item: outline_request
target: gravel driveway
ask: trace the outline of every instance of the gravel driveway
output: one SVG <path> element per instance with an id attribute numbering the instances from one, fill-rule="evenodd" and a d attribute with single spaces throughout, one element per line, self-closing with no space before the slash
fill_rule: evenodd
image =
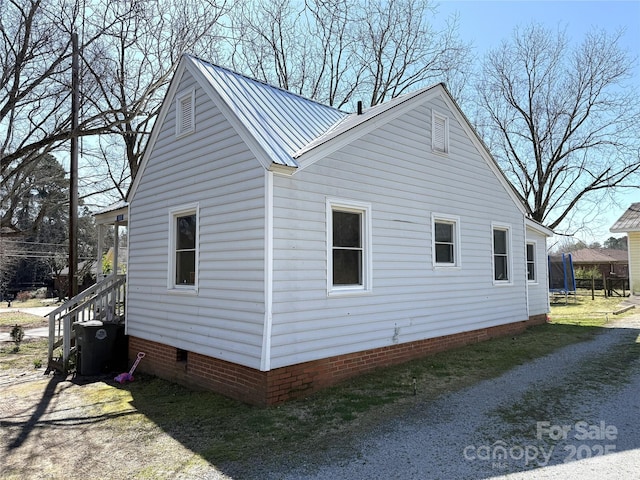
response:
<path id="1" fill-rule="evenodd" d="M 640 478 L 640 350 L 640 313 L 611 324 L 610 328 L 590 342 L 573 345 L 548 356 L 518 367 L 498 378 L 482 382 L 465 390 L 448 395 L 431 404 L 418 406 L 407 414 L 361 439 L 354 448 L 356 455 L 345 458 L 337 449 L 311 464 L 260 475 L 264 478 L 299 480 L 304 479 L 471 479 L 494 478 L 523 479 L 567 479 Z"/>

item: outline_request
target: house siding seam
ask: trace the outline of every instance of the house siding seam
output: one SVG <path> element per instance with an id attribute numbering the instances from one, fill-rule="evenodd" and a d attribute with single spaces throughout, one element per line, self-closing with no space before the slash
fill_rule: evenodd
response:
<path id="1" fill-rule="evenodd" d="M 503 336 L 519 334 L 531 326 L 546 323 L 547 315 L 534 315 L 527 320 L 396 345 L 366 350 L 288 366 L 265 372 L 203 355 L 189 352 L 186 361 L 178 361 L 176 349 L 166 345 L 135 337 L 129 338 L 129 356 L 132 360 L 140 350 L 146 352 L 145 360 L 138 366 L 138 371 L 157 376 L 191 387 L 213 391 L 250 404 L 261 406 L 275 405 L 291 400 L 305 397 L 317 391 L 361 374 L 380 368 L 399 364 L 447 350 Z"/>

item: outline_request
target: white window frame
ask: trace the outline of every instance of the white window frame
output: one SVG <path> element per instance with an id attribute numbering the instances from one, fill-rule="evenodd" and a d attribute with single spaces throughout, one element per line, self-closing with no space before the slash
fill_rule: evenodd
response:
<path id="1" fill-rule="evenodd" d="M 491 274 L 494 285 L 513 285 L 513 265 L 512 242 L 512 225 L 496 223 L 492 223 L 491 226 L 491 260 L 492 268 Z M 496 279 L 495 272 L 495 258 L 496 254 L 494 250 L 494 234 L 495 230 L 506 231 L 506 242 L 507 274 L 508 278 L 506 280 Z"/>
<path id="2" fill-rule="evenodd" d="M 441 269 L 439 268 L 450 269 L 461 268 L 462 264 L 461 259 L 461 247 L 460 224 L 460 217 L 436 213 L 432 213 L 431 217 L 432 235 L 432 264 L 434 269 Z M 436 255 L 436 222 L 451 224 L 453 227 L 453 249 L 454 261 L 453 263 L 437 262 Z"/>
<path id="3" fill-rule="evenodd" d="M 200 224 L 199 203 L 192 204 L 171 208 L 168 214 L 168 229 L 169 233 L 168 252 L 168 263 L 167 288 L 170 293 L 185 294 L 197 294 L 198 290 L 199 270 L 199 236 Z M 176 284 L 176 252 L 177 218 L 183 216 L 192 215 L 196 215 L 195 263 L 194 284 L 184 285 L 180 284 Z"/>
<path id="4" fill-rule="evenodd" d="M 371 249 L 372 243 L 371 220 L 371 204 L 348 200 L 327 198 L 326 202 L 327 260 L 327 293 L 329 296 L 338 295 L 348 295 L 368 293 L 372 290 L 372 260 Z M 361 276 L 362 284 L 352 285 L 333 285 L 333 211 L 340 211 L 352 213 L 356 213 L 361 215 L 362 268 Z"/>
<path id="5" fill-rule="evenodd" d="M 431 130 L 432 140 L 432 152 L 441 155 L 448 155 L 449 151 L 449 118 L 445 115 L 438 112 L 432 109 L 432 126 Z M 441 149 L 436 143 L 436 129 L 438 125 L 442 125 L 443 131 L 443 144 Z"/>
<path id="6" fill-rule="evenodd" d="M 529 284 L 538 284 L 537 248 L 537 241 L 526 241 L 525 246 L 525 250 L 526 270 L 527 280 Z M 529 268 L 528 270 L 529 263 L 533 263 L 533 279 L 529 279 L 529 274 L 528 276 Z M 529 261 L 528 254 L 528 247 L 532 245 L 533 251 L 533 257 L 532 261 Z"/>
<path id="7" fill-rule="evenodd" d="M 184 91 L 176 95 L 176 102 L 175 109 L 176 115 L 175 119 L 176 129 L 175 134 L 176 138 L 181 138 L 186 136 L 195 132 L 195 87 L 186 91 Z M 184 128 L 184 124 L 183 124 L 185 104 L 186 101 L 189 101 L 188 112 L 189 117 L 191 120 L 190 128 Z"/>

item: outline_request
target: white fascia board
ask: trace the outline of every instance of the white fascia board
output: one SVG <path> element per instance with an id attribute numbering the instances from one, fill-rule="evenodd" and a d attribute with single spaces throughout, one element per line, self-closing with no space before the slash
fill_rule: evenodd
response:
<path id="1" fill-rule="evenodd" d="M 274 163 L 272 162 L 268 169 L 268 171 L 278 174 L 286 176 L 292 176 L 298 169 L 297 167 L 293 167 Z"/>
<path id="2" fill-rule="evenodd" d="M 608 230 L 612 233 L 623 233 L 636 232 L 640 232 L 640 227 L 629 227 L 627 228 L 619 228 L 613 229 L 615 228 L 611 228 Z"/>
<path id="3" fill-rule="evenodd" d="M 535 221 L 529 218 L 525 218 L 525 223 L 526 227 L 536 231 L 543 234 L 548 237 L 555 235 L 554 231 Z"/>

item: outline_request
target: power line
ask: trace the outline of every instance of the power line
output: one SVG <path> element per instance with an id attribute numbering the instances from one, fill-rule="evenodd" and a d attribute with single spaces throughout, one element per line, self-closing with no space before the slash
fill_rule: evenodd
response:
<path id="1" fill-rule="evenodd" d="M 42 245 L 55 246 L 65 248 L 69 245 L 67 243 L 63 243 L 43 242 L 32 242 L 26 241 L 8 240 L 4 240 L 0 243 L 5 245 L 10 244 L 14 244 L 37 245 Z"/>

